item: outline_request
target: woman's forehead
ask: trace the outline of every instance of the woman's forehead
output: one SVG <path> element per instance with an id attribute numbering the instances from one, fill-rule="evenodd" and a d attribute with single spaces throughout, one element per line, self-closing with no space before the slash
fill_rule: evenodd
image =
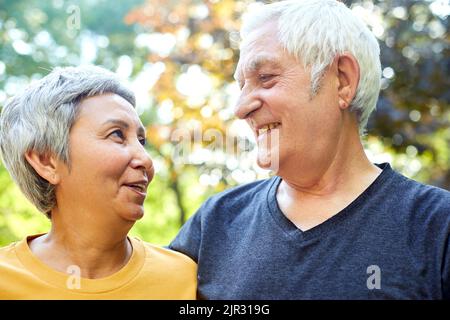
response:
<path id="1" fill-rule="evenodd" d="M 128 126 L 142 126 L 139 118 L 135 109 L 127 100 L 116 94 L 111 94 L 106 94 L 90 97 L 82 101 L 79 106 L 80 110 L 77 123 L 79 121 L 87 121 L 92 124 L 101 125 L 107 121 L 113 119 L 128 123 Z"/>

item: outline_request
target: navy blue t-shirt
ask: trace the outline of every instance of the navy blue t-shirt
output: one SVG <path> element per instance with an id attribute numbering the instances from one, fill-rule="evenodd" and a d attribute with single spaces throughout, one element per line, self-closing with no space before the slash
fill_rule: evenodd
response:
<path id="1" fill-rule="evenodd" d="M 319 225 L 306 231 L 301 231 L 280 211 L 276 199 L 276 190 L 282 179 L 277 177 L 248 184 L 228 190 L 207 200 L 194 216 L 189 219 L 169 247 L 186 254 L 198 263 L 198 297 L 205 299 L 450 299 L 450 192 L 411 180 L 392 170 L 389 164 L 378 165 L 384 170 L 371 185 L 345 209 Z"/>

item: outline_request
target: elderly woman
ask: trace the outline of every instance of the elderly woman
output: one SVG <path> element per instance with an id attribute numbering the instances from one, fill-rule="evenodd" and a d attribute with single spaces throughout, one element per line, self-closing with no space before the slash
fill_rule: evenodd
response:
<path id="1" fill-rule="evenodd" d="M 145 130 L 134 108 L 136 98 L 113 74 L 97 67 L 58 68 L 14 98 L 2 109 L 0 127 L 0 142 L 3 161 L 11 176 L 29 200 L 51 220 L 51 229 L 47 234 L 33 235 L 0 250 L 0 299 L 194 299 L 196 292 L 196 264 L 187 256 L 126 236 L 134 223 L 143 216 L 147 187 L 154 174 L 153 164 L 145 148 Z"/>

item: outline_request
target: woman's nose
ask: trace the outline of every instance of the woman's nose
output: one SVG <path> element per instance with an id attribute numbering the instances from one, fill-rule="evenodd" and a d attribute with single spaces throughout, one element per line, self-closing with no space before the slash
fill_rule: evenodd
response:
<path id="1" fill-rule="evenodd" d="M 144 146 L 140 143 L 138 143 L 135 148 L 132 161 L 131 162 L 131 166 L 135 169 L 141 169 L 145 170 L 147 176 L 149 180 L 149 182 L 152 178 L 154 173 L 153 162 L 150 156 Z"/>

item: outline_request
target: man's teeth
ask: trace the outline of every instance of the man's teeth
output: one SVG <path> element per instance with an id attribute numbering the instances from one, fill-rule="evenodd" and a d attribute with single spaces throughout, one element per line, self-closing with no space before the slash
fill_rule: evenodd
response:
<path id="1" fill-rule="evenodd" d="M 279 126 L 281 124 L 279 123 L 272 123 L 270 124 L 269 124 L 263 127 L 258 130 L 258 134 L 261 135 Z"/>

